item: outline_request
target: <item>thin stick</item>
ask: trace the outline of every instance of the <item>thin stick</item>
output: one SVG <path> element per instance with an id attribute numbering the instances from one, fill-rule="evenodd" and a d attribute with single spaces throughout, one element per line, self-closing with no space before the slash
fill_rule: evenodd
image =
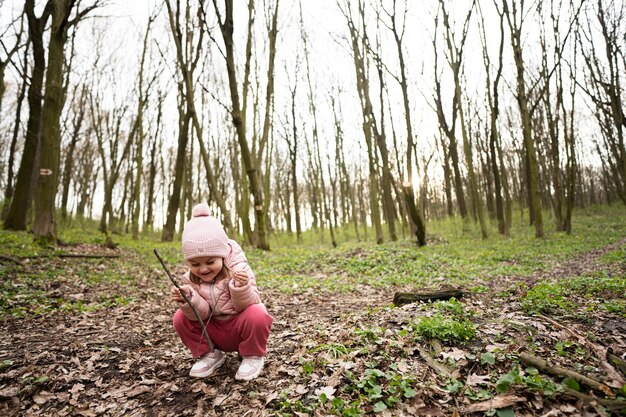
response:
<path id="1" fill-rule="evenodd" d="M 157 257 L 169 278 L 176 288 L 177 288 L 184 299 L 191 308 L 195 316 L 200 324 L 202 328 L 202 334 L 206 339 L 208 343 L 209 351 L 210 352 L 214 351 L 214 346 L 206 330 L 206 327 L 196 308 L 187 297 L 184 292 L 176 281 L 173 277 L 163 260 L 156 249 L 152 249 L 156 257 Z"/>

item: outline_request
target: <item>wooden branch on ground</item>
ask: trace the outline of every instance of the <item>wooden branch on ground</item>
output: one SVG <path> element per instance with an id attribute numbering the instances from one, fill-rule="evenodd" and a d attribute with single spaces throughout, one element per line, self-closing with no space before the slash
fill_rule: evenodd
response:
<path id="1" fill-rule="evenodd" d="M 119 258 L 120 256 L 121 255 L 105 254 L 59 254 L 55 256 L 57 256 L 61 258 Z"/>
<path id="2" fill-rule="evenodd" d="M 604 384 L 570 369 L 564 368 L 557 365 L 551 365 L 545 360 L 529 354 L 527 353 L 520 353 L 520 361 L 527 366 L 531 366 L 543 372 L 557 376 L 573 378 L 580 383 L 585 385 L 610 397 L 614 397 L 615 395 L 610 387 Z"/>
<path id="3" fill-rule="evenodd" d="M 435 357 L 439 355 L 443 350 L 443 347 L 440 341 L 436 339 L 429 339 L 429 343 L 431 347 Z"/>
<path id="4" fill-rule="evenodd" d="M 13 263 L 17 264 L 21 266 L 24 266 L 24 263 L 17 259 L 10 256 L 4 255 L 0 255 L 0 261 L 4 260 L 9 261 Z"/>
<path id="5" fill-rule="evenodd" d="M 119 258 L 121 255 L 113 254 L 76 254 L 60 253 L 62 254 L 40 255 L 25 256 L 21 259 L 35 259 L 56 257 L 61 258 L 80 258 L 89 259 L 112 258 Z"/>
<path id="6" fill-rule="evenodd" d="M 423 302 L 439 300 L 447 300 L 451 298 L 455 298 L 458 299 L 463 297 L 463 292 L 458 289 L 446 289 L 442 290 L 429 292 L 396 292 L 392 303 L 397 306 L 411 303 L 419 301 Z"/>
<path id="7" fill-rule="evenodd" d="M 430 353 L 427 350 L 420 346 L 417 346 L 417 348 L 421 358 L 434 370 L 439 374 L 442 374 L 449 378 L 451 377 L 452 372 L 443 364 L 434 359 Z"/>
<path id="8" fill-rule="evenodd" d="M 626 375 L 626 361 L 611 353 L 607 354 L 607 356 L 610 363 L 618 368 Z"/>
<path id="9" fill-rule="evenodd" d="M 563 387 L 564 391 L 564 394 L 569 395 L 585 402 L 586 403 L 590 403 L 595 402 L 613 411 L 622 410 L 626 409 L 626 401 L 621 400 L 609 399 L 602 399 L 598 398 L 579 392 L 567 387 Z"/>
<path id="10" fill-rule="evenodd" d="M 608 356 L 607 349 L 603 346 L 594 343 L 579 334 L 569 327 L 564 326 L 553 319 L 544 315 L 539 314 L 538 316 L 558 328 L 569 334 L 583 346 L 587 347 L 594 352 L 600 363 L 600 368 L 606 372 L 609 379 L 607 385 L 618 389 L 625 385 L 626 381 L 620 373 L 615 369 L 614 364 L 626 374 L 624 361 L 621 368 L 619 364 L 619 357 L 617 363 Z"/>
<path id="11" fill-rule="evenodd" d="M 526 401 L 526 398 L 514 395 L 500 395 L 488 400 L 468 405 L 463 407 L 458 410 L 462 415 L 474 413 L 479 412 L 486 412 L 491 410 L 495 410 L 508 407 L 517 403 L 520 402 Z"/>

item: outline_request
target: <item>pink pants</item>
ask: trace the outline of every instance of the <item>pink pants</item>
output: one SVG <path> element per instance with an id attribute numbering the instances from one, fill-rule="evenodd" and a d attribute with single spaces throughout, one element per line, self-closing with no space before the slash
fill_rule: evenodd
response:
<path id="1" fill-rule="evenodd" d="M 217 349 L 227 352 L 237 351 L 243 356 L 265 356 L 267 351 L 267 341 L 273 320 L 263 304 L 254 304 L 247 307 L 244 311 L 225 320 L 212 319 L 205 325 L 209 337 Z M 199 322 L 188 319 L 179 308 L 173 316 L 174 328 L 185 345 L 195 357 L 199 357 L 208 352 L 208 345 L 206 339 L 202 335 L 202 328 Z"/>

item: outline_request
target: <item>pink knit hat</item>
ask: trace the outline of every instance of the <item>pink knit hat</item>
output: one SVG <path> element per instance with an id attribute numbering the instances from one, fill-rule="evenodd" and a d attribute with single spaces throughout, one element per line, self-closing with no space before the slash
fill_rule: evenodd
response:
<path id="1" fill-rule="evenodd" d="M 219 220 L 209 215 L 209 206 L 204 202 L 193 207 L 192 212 L 192 218 L 186 222 L 182 235 L 182 250 L 185 260 L 187 260 L 198 257 L 216 257 L 225 258 L 229 255 L 228 238 Z"/>

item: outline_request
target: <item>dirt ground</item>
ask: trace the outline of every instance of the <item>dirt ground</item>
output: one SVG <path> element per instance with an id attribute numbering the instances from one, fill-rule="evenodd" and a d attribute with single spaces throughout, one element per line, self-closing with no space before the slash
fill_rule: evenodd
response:
<path id="1" fill-rule="evenodd" d="M 9 318 L 0 323 L 0 416 L 108 415 L 115 416 L 279 416 L 280 403 L 286 399 L 306 403 L 321 392 L 334 393 L 343 387 L 345 370 L 359 371 L 367 360 L 375 359 L 380 363 L 396 363 L 399 369 L 415 378 L 417 395 L 380 415 L 466 415 L 474 411 L 468 398 L 442 389 L 446 380 L 420 354 L 420 342 L 392 342 L 395 332 L 421 312 L 413 305 L 390 309 L 394 291 L 359 287 L 352 293 L 333 294 L 323 293 L 285 294 L 263 289 L 262 297 L 274 319 L 266 366 L 262 375 L 255 381 L 242 383 L 233 379 L 240 361 L 236 354 L 228 354 L 227 361 L 215 376 L 198 380 L 187 376 L 193 360 L 175 334 L 171 324 L 173 309 L 164 286 L 150 284 L 163 278 L 162 272 L 155 269 L 139 280 L 135 295 L 138 300 L 127 305 L 78 314 L 54 314 L 25 319 Z M 606 354 L 607 350 L 623 358 L 626 353 L 626 321 L 618 316 L 599 312 L 586 322 L 524 315 L 519 305 L 520 293 L 501 291 L 520 281 L 531 283 L 546 279 L 583 274 L 608 267 L 597 260 L 603 253 L 626 243 L 626 239 L 615 244 L 554 265 L 550 270 L 525 278 L 505 277 L 485 283 L 492 291 L 465 295 L 463 302 L 476 313 L 477 337 L 471 346 L 443 346 L 443 352 L 433 356 L 436 362 L 445 363 L 450 356 L 457 362 L 452 376 L 469 384 L 469 377 L 479 377 L 480 369 L 474 369 L 468 352 L 497 346 L 514 354 L 527 349 L 531 334 L 535 345 L 534 354 L 547 358 L 557 340 L 574 340 L 591 352 Z M 496 399 L 510 402 L 518 415 L 587 415 L 606 414 L 605 408 L 569 395 L 549 397 L 520 388 Z M 350 347 L 355 328 L 386 328 L 381 338 L 367 353 L 358 352 L 335 358 L 313 348 L 321 344 L 340 343 Z M 604 360 L 590 353 L 585 371 L 614 384 L 625 377 L 622 373 L 611 374 L 603 370 Z M 302 369 L 302 357 L 317 363 L 312 373 L 305 375 Z M 608 274 L 626 274 L 626 264 L 612 266 Z M 64 265 L 76 265 L 76 260 L 57 260 L 61 272 Z M 499 365 L 506 372 L 512 364 L 499 363 L 491 371 L 493 375 Z M 586 395 L 598 395 L 586 389 Z"/>

